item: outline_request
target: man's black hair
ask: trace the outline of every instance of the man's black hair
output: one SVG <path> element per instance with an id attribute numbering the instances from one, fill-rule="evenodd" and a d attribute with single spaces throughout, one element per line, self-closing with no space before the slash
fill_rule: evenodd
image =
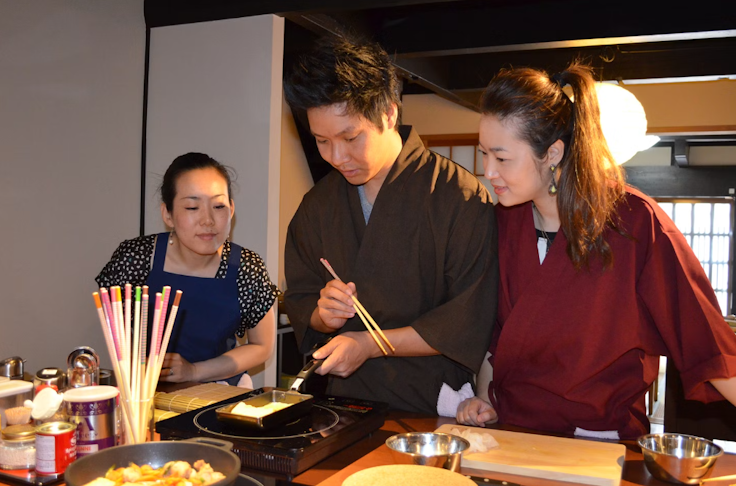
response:
<path id="1" fill-rule="evenodd" d="M 396 105 L 400 116 L 400 84 L 392 63 L 386 51 L 376 44 L 354 42 L 340 38 L 322 38 L 310 53 L 302 56 L 285 79 L 284 87 L 286 100 L 297 116 L 303 116 L 308 109 L 322 107 L 345 102 L 347 113 L 361 115 L 375 125 L 379 130 L 383 129 L 382 116 L 390 110 L 392 104 Z"/>

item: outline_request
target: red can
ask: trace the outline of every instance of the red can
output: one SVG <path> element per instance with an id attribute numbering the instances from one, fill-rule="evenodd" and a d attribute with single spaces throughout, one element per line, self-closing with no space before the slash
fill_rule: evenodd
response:
<path id="1" fill-rule="evenodd" d="M 56 475 L 64 473 L 65 469 L 76 459 L 76 425 L 68 422 L 49 422 L 36 427 L 36 473 L 40 475 Z"/>

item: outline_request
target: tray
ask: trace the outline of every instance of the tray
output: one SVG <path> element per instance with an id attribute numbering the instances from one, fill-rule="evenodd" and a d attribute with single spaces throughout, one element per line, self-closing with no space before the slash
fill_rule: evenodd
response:
<path id="1" fill-rule="evenodd" d="M 63 474 L 55 475 L 37 475 L 33 469 L 11 470 L 6 470 L 0 469 L 0 482 L 13 484 L 39 486 L 44 486 L 62 482 L 64 478 Z"/>

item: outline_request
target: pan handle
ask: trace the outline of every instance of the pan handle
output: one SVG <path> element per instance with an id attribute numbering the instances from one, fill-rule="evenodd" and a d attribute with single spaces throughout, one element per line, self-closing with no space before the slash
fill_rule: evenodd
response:
<path id="1" fill-rule="evenodd" d="M 304 381 L 315 372 L 318 367 L 323 363 L 324 359 L 311 359 L 299 372 L 296 377 L 297 380 L 301 378 L 302 382 Z"/>
<path id="2" fill-rule="evenodd" d="M 320 342 L 313 345 L 311 349 L 308 353 L 310 355 L 314 353 L 316 351 L 330 342 L 334 337 L 335 336 L 331 336 L 326 339 L 325 340 Z"/>
<path id="3" fill-rule="evenodd" d="M 215 438 L 205 437 L 195 437 L 183 440 L 183 442 L 190 442 L 213 446 L 229 451 L 231 451 L 233 447 L 233 443 L 225 440 Z"/>

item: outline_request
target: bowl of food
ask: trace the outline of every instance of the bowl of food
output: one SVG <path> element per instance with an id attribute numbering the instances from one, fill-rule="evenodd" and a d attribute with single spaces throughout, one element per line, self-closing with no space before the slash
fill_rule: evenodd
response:
<path id="1" fill-rule="evenodd" d="M 673 483 L 693 485 L 698 484 L 709 476 L 716 461 L 723 453 L 723 449 L 711 441 L 703 438 L 689 435 L 673 433 L 661 433 L 644 435 L 638 439 L 638 444 L 641 448 L 646 467 L 655 478 Z"/>
<path id="2" fill-rule="evenodd" d="M 108 486 L 145 481 L 149 486 L 165 486 L 174 484 L 175 477 L 191 477 L 196 473 L 196 484 L 204 486 L 232 486 L 240 474 L 241 462 L 238 456 L 231 451 L 232 443 L 214 438 L 197 437 L 180 441 L 160 441 L 110 447 L 83 457 L 70 464 L 64 474 L 67 486 Z M 176 465 L 170 463 L 177 461 Z"/>
<path id="3" fill-rule="evenodd" d="M 413 432 L 394 435 L 386 440 L 386 444 L 391 451 L 395 462 L 401 464 L 423 465 L 442 468 L 458 472 L 460 469 L 462 453 L 470 447 L 469 442 L 463 438 L 448 434 L 431 432 Z"/>

